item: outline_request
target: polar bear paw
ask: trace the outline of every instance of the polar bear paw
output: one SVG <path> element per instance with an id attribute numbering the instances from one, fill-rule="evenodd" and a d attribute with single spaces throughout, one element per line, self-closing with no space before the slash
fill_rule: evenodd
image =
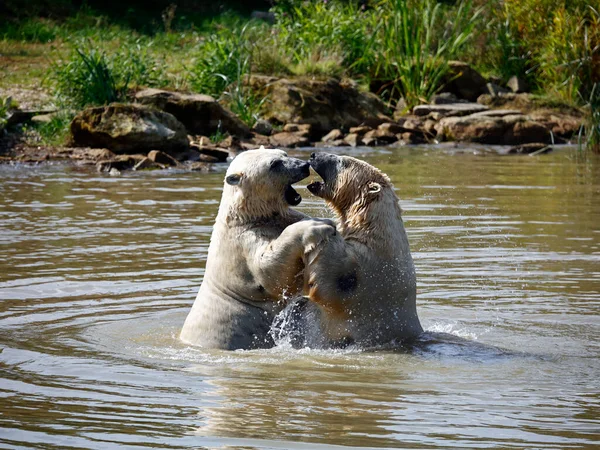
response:
<path id="1" fill-rule="evenodd" d="M 314 255 L 315 251 L 319 249 L 324 243 L 337 234 L 337 231 L 334 222 L 328 219 L 312 219 L 307 221 L 307 226 L 302 236 L 302 242 L 304 249 L 304 255 Z"/>

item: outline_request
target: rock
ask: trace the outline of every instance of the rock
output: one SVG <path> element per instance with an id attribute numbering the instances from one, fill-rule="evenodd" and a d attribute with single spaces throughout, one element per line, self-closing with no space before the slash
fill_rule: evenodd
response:
<path id="1" fill-rule="evenodd" d="M 57 115 L 56 113 L 49 113 L 47 114 L 39 114 L 32 117 L 30 118 L 31 122 L 37 124 L 42 125 L 51 123 L 52 121 Z"/>
<path id="2" fill-rule="evenodd" d="M 498 117 L 480 116 L 448 117 L 441 120 L 436 127 L 438 137 L 448 140 L 465 141 L 488 144 L 511 145 L 533 142 L 544 142 L 549 143 L 551 138 L 549 130 L 526 115 L 517 114 Z"/>
<path id="3" fill-rule="evenodd" d="M 479 96 L 488 92 L 485 79 L 479 73 L 464 62 L 456 61 L 449 61 L 449 71 L 445 78 L 446 82 L 445 89 L 449 92 L 454 94 L 458 97 L 468 100 L 472 102 L 476 101 Z"/>
<path id="4" fill-rule="evenodd" d="M 393 113 L 393 119 L 397 121 L 401 119 L 402 117 L 406 115 L 409 110 L 408 106 L 404 98 L 400 98 L 396 103 L 396 107 Z"/>
<path id="5" fill-rule="evenodd" d="M 137 163 L 133 168 L 134 171 L 140 170 L 161 169 L 165 169 L 165 166 L 154 161 L 147 157 Z M 112 170 L 115 168 L 111 169 Z"/>
<path id="6" fill-rule="evenodd" d="M 138 154 L 132 155 L 117 155 L 116 158 L 106 161 L 101 161 L 96 164 L 97 170 L 100 172 L 109 172 L 114 169 L 118 171 L 128 170 L 132 169 L 135 165 L 146 158 L 146 156 Z"/>
<path id="7" fill-rule="evenodd" d="M 464 116 L 483 111 L 487 111 L 490 107 L 476 103 L 455 103 L 451 104 L 429 105 L 418 105 L 413 108 L 413 114 L 417 116 L 427 116 L 434 113 L 438 113 L 441 117 L 452 116 Z"/>
<path id="8" fill-rule="evenodd" d="M 547 153 L 552 151 L 552 147 L 544 143 L 531 143 L 527 144 L 523 144 L 511 147 L 508 151 L 509 154 L 531 154 L 533 153 L 538 154 Z"/>
<path id="9" fill-rule="evenodd" d="M 236 136 L 227 136 L 226 138 L 219 142 L 219 146 L 225 148 L 235 151 L 239 151 L 244 150 L 242 144 L 241 140 Z"/>
<path id="10" fill-rule="evenodd" d="M 202 147 L 197 150 L 202 154 L 210 157 L 218 162 L 226 162 L 230 155 L 230 153 L 225 149 L 214 147 Z"/>
<path id="11" fill-rule="evenodd" d="M 96 162 L 99 161 L 109 160 L 115 158 L 116 156 L 114 153 L 107 149 L 94 149 L 80 148 L 76 148 L 72 150 L 70 157 L 71 159 L 82 160 L 91 160 Z"/>
<path id="12" fill-rule="evenodd" d="M 450 104 L 454 104 L 464 102 L 467 100 L 461 100 L 454 94 L 450 92 L 444 92 L 433 96 L 430 102 L 432 104 L 437 105 Z"/>
<path id="13" fill-rule="evenodd" d="M 151 162 L 159 164 L 165 166 L 178 166 L 178 161 L 169 155 L 163 152 L 157 150 L 153 150 L 148 153 L 147 157 Z"/>
<path id="14" fill-rule="evenodd" d="M 528 112 L 536 108 L 535 99 L 529 94 L 524 93 L 522 94 L 507 93 L 496 96 L 493 96 L 489 94 L 485 94 L 478 97 L 477 102 L 478 103 L 488 106 L 491 108 L 518 109 L 522 112 Z"/>
<path id="15" fill-rule="evenodd" d="M 377 129 L 385 133 L 390 133 L 397 134 L 403 132 L 406 128 L 395 122 L 387 122 L 380 125 L 379 125 Z"/>
<path id="16" fill-rule="evenodd" d="M 246 143 L 242 143 L 243 146 L 249 145 L 253 146 L 250 148 L 259 148 L 261 145 L 267 147 L 270 145 L 270 141 L 269 137 L 264 135 L 258 134 L 254 134 Z"/>
<path id="17" fill-rule="evenodd" d="M 310 124 L 301 124 L 289 123 L 284 126 L 282 131 L 286 132 L 290 132 L 299 133 L 304 135 L 309 136 L 312 134 L 312 125 Z"/>
<path id="18" fill-rule="evenodd" d="M 493 97 L 497 97 L 511 92 L 510 90 L 492 82 L 488 82 L 486 85 L 487 89 L 487 93 Z"/>
<path id="19" fill-rule="evenodd" d="M 152 106 L 175 116 L 187 129 L 189 133 L 209 135 L 219 131 L 242 137 L 250 135 L 250 128 L 228 109 L 217 102 L 214 98 L 207 95 L 195 94 L 186 94 L 156 89 L 147 89 L 137 93 L 135 97 L 136 101 L 143 104 Z"/>
<path id="20" fill-rule="evenodd" d="M 31 121 L 33 117 L 41 115 L 47 115 L 51 114 L 56 113 L 56 109 L 48 109 L 44 110 L 34 109 L 11 109 L 8 113 L 6 120 L 6 126 L 8 127 L 27 122 Z"/>
<path id="21" fill-rule="evenodd" d="M 344 139 L 343 138 L 343 132 L 339 129 L 336 129 L 332 130 L 324 136 L 322 137 L 321 141 L 325 143 L 329 143 L 329 142 L 333 143 L 335 141 Z"/>
<path id="22" fill-rule="evenodd" d="M 509 109 L 498 109 L 494 110 L 483 111 L 476 113 L 470 115 L 473 117 L 501 117 L 509 115 L 515 115 L 522 114 L 521 110 Z"/>
<path id="23" fill-rule="evenodd" d="M 507 82 L 507 86 L 512 92 L 517 93 L 523 93 L 528 91 L 528 87 L 526 82 L 523 79 L 516 76 L 512 76 Z"/>
<path id="24" fill-rule="evenodd" d="M 279 148 L 290 148 L 301 147 L 310 145 L 310 141 L 308 137 L 301 133 L 287 132 L 282 132 L 274 134 L 270 138 L 270 143 L 272 147 Z"/>
<path id="25" fill-rule="evenodd" d="M 577 113 L 568 113 L 564 112 L 542 109 L 530 113 L 531 118 L 542 125 L 551 132 L 554 142 L 552 143 L 560 143 L 560 139 L 568 139 L 578 135 L 580 130 L 584 123 L 584 117 Z"/>
<path id="26" fill-rule="evenodd" d="M 252 129 L 253 132 L 262 135 L 269 136 L 273 133 L 273 128 L 272 124 L 268 121 L 263 119 L 259 119 L 255 124 L 253 128 Z"/>
<path id="27" fill-rule="evenodd" d="M 426 143 L 426 140 L 420 135 L 416 133 L 412 132 L 405 132 L 398 136 L 398 140 L 401 141 L 405 145 L 413 145 L 422 144 Z"/>
<path id="28" fill-rule="evenodd" d="M 350 146 L 354 147 L 358 146 L 363 145 L 363 142 L 360 135 L 356 133 L 349 133 L 344 139 L 345 142 Z"/>
<path id="29" fill-rule="evenodd" d="M 114 168 L 110 168 L 110 170 L 108 172 L 109 175 L 115 177 L 115 176 L 119 176 L 121 175 L 121 171 L 116 168 L 112 167 Z"/>
<path id="30" fill-rule="evenodd" d="M 507 130 L 507 132 L 504 137 L 504 141 L 506 145 L 536 142 L 541 142 L 552 143 L 552 137 L 550 131 L 542 124 L 529 119 L 525 120 L 519 120 L 515 121 L 513 126 Z M 504 116 L 507 117 L 517 117 L 515 116 Z"/>
<path id="31" fill-rule="evenodd" d="M 78 146 L 87 147 L 105 147 L 116 153 L 137 152 L 145 153 L 150 149 L 158 149 L 169 152 L 178 151 L 187 148 L 189 144 L 185 128 L 173 115 L 140 105 L 130 104 L 112 104 L 105 107 L 88 108 L 78 114 L 71 123 L 71 130 L 73 142 Z"/>
<path id="32" fill-rule="evenodd" d="M 392 143 L 397 141 L 398 139 L 395 133 L 388 131 L 384 131 L 378 128 L 377 130 L 372 130 L 366 133 L 362 138 L 364 145 L 388 145 Z"/>
<path id="33" fill-rule="evenodd" d="M 367 92 L 361 92 L 354 84 L 341 82 L 335 79 L 319 80 L 310 78 L 288 79 L 278 79 L 271 77 L 256 75 L 251 75 L 244 82 L 260 95 L 269 97 L 270 101 L 263 104 L 263 117 L 273 123 L 288 124 L 311 124 L 315 135 L 321 135 L 335 128 L 346 129 L 363 124 L 378 124 L 389 120 L 385 104 L 374 94 Z"/>
<path id="34" fill-rule="evenodd" d="M 368 132 L 373 130 L 371 127 L 367 126 L 360 126 L 356 127 L 352 127 L 349 129 L 349 133 L 353 133 L 358 135 L 361 136 L 365 135 Z"/>

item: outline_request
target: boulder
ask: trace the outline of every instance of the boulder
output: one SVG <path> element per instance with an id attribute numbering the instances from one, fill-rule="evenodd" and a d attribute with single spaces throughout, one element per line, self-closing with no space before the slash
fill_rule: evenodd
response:
<path id="1" fill-rule="evenodd" d="M 377 129 L 385 133 L 390 133 L 397 134 L 402 132 L 406 129 L 405 128 L 399 124 L 394 122 L 387 122 L 380 125 L 379 125 Z"/>
<path id="2" fill-rule="evenodd" d="M 252 129 L 253 132 L 258 134 L 261 135 L 269 136 L 273 133 L 273 128 L 272 124 L 268 121 L 263 119 L 259 119 L 255 124 Z"/>
<path id="3" fill-rule="evenodd" d="M 159 164 L 165 166 L 178 166 L 178 161 L 169 155 L 163 152 L 157 150 L 153 150 L 148 153 L 147 157 L 151 162 Z"/>
<path id="4" fill-rule="evenodd" d="M 550 131 L 541 124 L 533 120 L 528 116 L 520 114 L 516 114 L 497 117 L 483 116 L 446 117 L 441 120 L 436 127 L 438 137 L 446 140 L 465 141 L 488 144 L 509 145 L 514 145 L 532 142 L 540 142 L 549 143 L 551 139 Z"/>
<path id="5" fill-rule="evenodd" d="M 420 105 L 415 106 L 413 109 L 413 114 L 417 116 L 426 116 L 433 113 L 438 113 L 441 117 L 452 116 L 464 116 L 483 111 L 489 110 L 489 107 L 476 103 L 454 103 L 450 104 Z"/>
<path id="6" fill-rule="evenodd" d="M 322 137 L 321 141 L 324 143 L 332 142 L 340 140 L 344 139 L 343 138 L 343 132 L 339 129 L 333 129 L 328 133 L 324 136 Z"/>
<path id="7" fill-rule="evenodd" d="M 198 94 L 186 94 L 156 89 L 147 89 L 136 93 L 135 98 L 138 103 L 151 106 L 171 114 L 184 124 L 190 134 L 197 134 L 210 135 L 219 131 L 242 137 L 248 136 L 251 132 L 250 128 L 228 109 L 219 103 L 211 96 Z"/>
<path id="8" fill-rule="evenodd" d="M 349 129 L 349 133 L 353 133 L 358 135 L 361 136 L 365 135 L 368 132 L 373 130 L 371 127 L 367 126 L 360 126 L 356 127 L 352 127 Z"/>
<path id="9" fill-rule="evenodd" d="M 270 143 L 272 147 L 279 148 L 291 148 L 309 146 L 310 142 L 309 138 L 302 132 L 298 133 L 294 132 L 280 132 L 270 136 Z"/>
<path id="10" fill-rule="evenodd" d="M 472 102 L 476 101 L 479 96 L 488 92 L 487 83 L 484 77 L 466 63 L 458 61 L 449 61 L 449 70 L 445 78 L 446 82 L 444 88 L 447 91 L 455 95 L 459 98 L 463 98 Z"/>
<path id="11" fill-rule="evenodd" d="M 431 99 L 430 103 L 435 105 L 452 104 L 466 102 L 466 100 L 461 100 L 454 94 L 450 92 L 442 92 L 442 93 L 434 95 Z"/>
<path id="12" fill-rule="evenodd" d="M 511 90 L 503 87 L 493 82 L 489 82 L 486 84 L 487 88 L 487 93 L 493 97 L 495 97 L 513 92 Z"/>
<path id="13" fill-rule="evenodd" d="M 73 141 L 76 146 L 84 147 L 107 148 L 116 153 L 147 152 L 152 149 L 157 149 L 169 152 L 178 151 L 187 148 L 189 144 L 185 127 L 171 114 L 140 105 L 130 104 L 113 104 L 103 107 L 88 108 L 78 114 L 71 123 L 70 127 Z"/>
<path id="14" fill-rule="evenodd" d="M 378 129 L 369 131 L 362 137 L 363 143 L 366 145 L 388 145 L 398 140 L 396 134 L 390 131 L 386 131 L 379 128 Z"/>
<path id="15" fill-rule="evenodd" d="M 399 145 L 414 145 L 423 144 L 427 142 L 423 137 L 423 136 L 417 133 L 411 132 L 405 132 L 397 135 Z"/>
<path id="16" fill-rule="evenodd" d="M 48 115 L 56 113 L 58 111 L 55 109 L 20 109 L 17 108 L 9 110 L 6 119 L 6 126 L 12 126 L 30 121 L 34 117 L 44 115 Z"/>
<path id="17" fill-rule="evenodd" d="M 344 138 L 344 142 L 348 145 L 354 147 L 359 146 L 364 144 L 360 135 L 356 133 L 350 133 Z"/>
<path id="18" fill-rule="evenodd" d="M 164 169 L 166 168 L 166 166 L 162 164 L 160 164 L 154 161 L 147 157 L 137 163 L 133 168 L 134 171 L 143 170 Z"/>
<path id="19" fill-rule="evenodd" d="M 507 88 L 511 90 L 512 92 L 517 93 L 523 93 L 528 91 L 528 87 L 526 82 L 523 79 L 516 76 L 512 76 L 508 81 L 507 84 Z"/>
<path id="20" fill-rule="evenodd" d="M 286 132 L 290 132 L 299 133 L 308 136 L 312 135 L 312 125 L 310 124 L 302 124 L 290 123 L 285 125 L 284 126 L 282 130 L 282 131 Z"/>
<path id="21" fill-rule="evenodd" d="M 256 75 L 252 75 L 244 81 L 252 90 L 263 96 L 268 96 L 269 100 L 263 104 L 263 117 L 274 123 L 285 124 L 291 123 L 312 125 L 312 131 L 318 136 L 336 128 L 346 129 L 363 124 L 374 126 L 390 119 L 386 116 L 387 109 L 384 103 L 374 94 L 367 92 L 361 92 L 354 84 L 341 82 L 335 79 L 319 80 L 306 78 L 292 79 L 278 79 L 271 77 Z"/>

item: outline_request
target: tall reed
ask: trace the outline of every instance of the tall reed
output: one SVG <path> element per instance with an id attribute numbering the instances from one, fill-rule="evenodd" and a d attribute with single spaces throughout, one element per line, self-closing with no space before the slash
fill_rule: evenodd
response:
<path id="1" fill-rule="evenodd" d="M 474 10 L 470 1 L 461 1 L 453 12 L 452 16 L 445 15 L 441 5 L 433 0 L 418 2 L 406 0 L 393 0 L 382 4 L 380 14 L 382 18 L 364 54 L 366 58 L 372 58 L 374 62 L 370 72 L 371 84 L 376 83 L 380 85 L 379 91 L 392 101 L 402 97 L 409 107 L 421 102 L 429 101 L 430 97 L 442 88 L 449 69 L 448 61 L 458 56 L 472 36 L 474 27 L 479 14 L 479 10 Z"/>

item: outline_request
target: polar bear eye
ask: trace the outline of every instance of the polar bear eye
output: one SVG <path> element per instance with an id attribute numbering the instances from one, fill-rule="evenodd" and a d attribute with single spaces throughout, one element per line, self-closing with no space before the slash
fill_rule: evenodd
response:
<path id="1" fill-rule="evenodd" d="M 279 159 L 274 159 L 276 160 L 271 161 L 270 165 L 270 169 L 272 170 L 276 170 L 282 167 L 283 163 L 283 161 Z"/>

